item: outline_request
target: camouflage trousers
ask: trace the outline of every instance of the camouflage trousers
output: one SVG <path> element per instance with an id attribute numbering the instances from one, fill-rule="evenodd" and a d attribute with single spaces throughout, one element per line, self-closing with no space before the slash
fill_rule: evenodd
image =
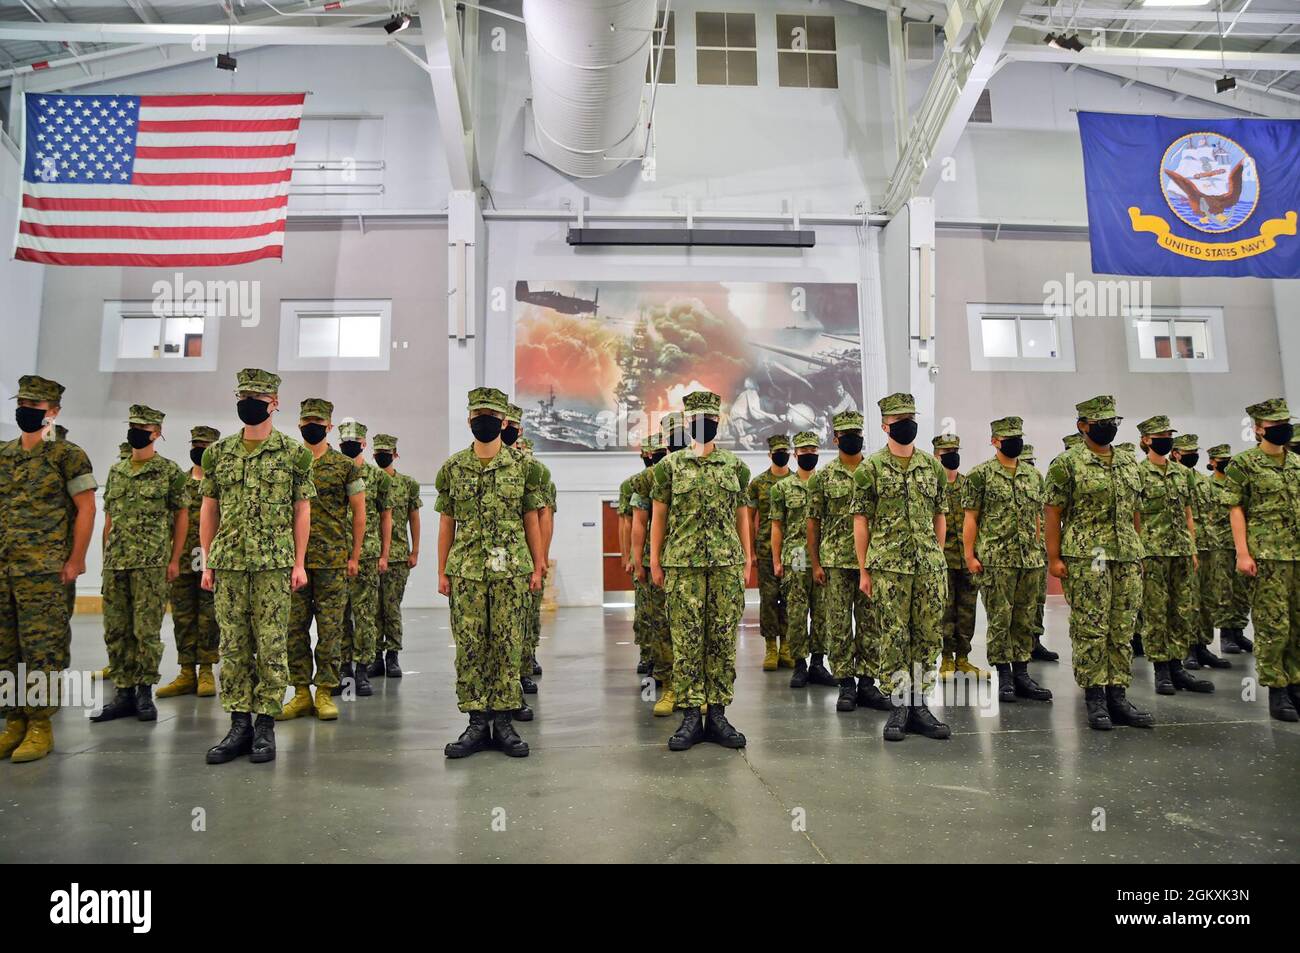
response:
<path id="1" fill-rule="evenodd" d="M 182 572 L 170 585 L 170 598 L 174 635 L 180 665 L 215 664 L 219 659 L 219 630 L 216 622 L 213 593 L 203 590 L 200 585 L 202 574 Z"/>
<path id="2" fill-rule="evenodd" d="M 859 590 L 860 573 L 856 568 L 825 567 L 826 580 L 820 596 L 824 623 L 825 640 L 829 649 L 834 671 L 840 676 L 866 675 L 881 678 L 881 645 L 878 624 L 874 611 L 874 602 Z"/>
<path id="3" fill-rule="evenodd" d="M 1148 556 L 1143 559 L 1143 583 L 1142 607 L 1143 619 L 1143 642 L 1145 654 L 1153 663 L 1185 659 L 1191 642 L 1196 638 L 1196 621 L 1199 616 L 1199 591 L 1192 555 L 1180 556 Z"/>
<path id="4" fill-rule="evenodd" d="M 214 570 L 215 613 L 220 631 L 220 693 L 222 706 L 226 711 L 274 715 L 280 712 L 288 680 L 287 639 L 291 601 L 291 569 L 286 568 L 260 571 Z"/>
<path id="5" fill-rule="evenodd" d="M 373 660 L 378 642 L 378 625 L 380 590 L 380 577 L 377 560 L 361 560 L 358 574 L 347 579 L 347 605 L 344 617 L 344 635 L 341 656 L 343 662 Z"/>
<path id="6" fill-rule="evenodd" d="M 1222 605 L 1230 594 L 1231 581 L 1224 572 L 1225 567 L 1235 573 L 1235 553 L 1229 551 L 1203 550 L 1198 552 L 1199 563 L 1196 575 L 1199 611 L 1194 622 L 1194 640 L 1196 644 L 1207 645 L 1214 640 L 1215 619 L 1225 614 Z"/>
<path id="7" fill-rule="evenodd" d="M 880 642 L 880 669 L 877 677 L 882 692 L 889 694 L 911 686 L 913 691 L 921 690 L 915 681 L 918 675 L 923 677 L 936 666 L 942 643 L 941 622 L 947 598 L 948 574 L 946 569 L 920 571 L 911 575 L 875 569 L 871 571 L 872 587 L 871 600 L 876 616 Z"/>
<path id="8" fill-rule="evenodd" d="M 1253 600 L 1257 584 L 1257 577 L 1251 577 L 1236 571 L 1236 563 L 1235 550 L 1224 553 L 1224 563 L 1220 573 L 1228 578 L 1226 602 L 1221 603 L 1222 612 L 1215 620 L 1216 627 L 1245 629 L 1251 621 Z"/>
<path id="9" fill-rule="evenodd" d="M 450 613 L 452 635 L 456 645 L 456 692 L 460 711 L 512 711 L 521 707 L 523 698 L 519 676 L 521 650 L 530 593 L 527 574 L 483 581 L 451 576 Z"/>
<path id="10" fill-rule="evenodd" d="M 775 575 L 772 565 L 771 552 L 764 555 L 760 553 L 757 558 L 757 570 L 760 598 L 760 633 L 765 641 L 778 640 L 786 635 L 787 625 L 787 611 L 781 579 Z"/>
<path id="11" fill-rule="evenodd" d="M 1259 559 L 1257 563 L 1258 571 L 1253 595 L 1252 616 L 1254 622 L 1256 669 L 1261 685 L 1272 688 L 1300 685 L 1300 562 Z"/>
<path id="12" fill-rule="evenodd" d="M 42 672 L 51 675 L 62 671 L 69 666 L 71 633 L 67 613 L 66 588 L 57 573 L 26 575 L 0 574 L 0 672 L 6 673 L 13 684 L 18 685 L 18 664 L 23 663 L 28 674 Z M 57 707 L 21 707 L 0 709 L 3 714 L 20 710 L 29 717 L 48 717 L 55 714 Z"/>
<path id="13" fill-rule="evenodd" d="M 115 570 L 105 569 L 102 576 L 103 620 L 110 667 L 116 686 L 154 685 L 160 680 L 159 667 L 163 651 L 161 628 L 167 605 L 168 587 L 165 566 L 137 569 Z"/>
<path id="14" fill-rule="evenodd" d="M 380 575 L 379 619 L 378 624 L 379 640 L 377 648 L 386 651 L 401 652 L 403 633 L 401 607 L 410 574 L 410 566 L 404 559 L 396 563 L 390 563 L 388 571 Z"/>
<path id="15" fill-rule="evenodd" d="M 789 644 L 792 658 L 806 658 L 811 654 L 823 654 L 827 652 L 825 625 L 824 597 L 824 587 L 816 585 L 810 569 L 798 570 L 786 564 L 782 577 L 787 625 L 784 642 Z"/>
<path id="16" fill-rule="evenodd" d="M 666 569 L 665 582 L 667 622 L 672 634 L 673 666 L 672 682 L 677 708 L 698 707 L 703 704 L 727 705 L 732 701 L 736 671 L 736 632 L 744 612 L 745 572 L 743 565 L 700 568 L 674 567 Z"/>
<path id="17" fill-rule="evenodd" d="M 978 591 L 968 570 L 948 568 L 948 595 L 944 608 L 941 624 L 942 653 L 964 658 L 969 655 L 975 628 Z"/>
<path id="18" fill-rule="evenodd" d="M 1035 616 L 1041 604 L 1040 595 L 1044 582 L 1041 568 L 1025 568 L 985 566 L 978 578 L 987 616 L 987 656 L 989 663 L 994 665 L 1028 661 L 1032 652 Z"/>
<path id="19" fill-rule="evenodd" d="M 671 682 L 671 673 L 673 669 L 673 650 L 671 634 L 667 623 L 665 590 L 655 586 L 648 579 L 644 582 L 634 581 L 636 587 L 637 614 L 642 626 L 642 649 L 645 656 L 653 661 L 653 668 L 657 679 Z"/>
<path id="20" fill-rule="evenodd" d="M 1142 566 L 1141 562 L 1071 557 L 1065 557 L 1067 576 L 1061 582 L 1070 610 L 1069 631 L 1072 644 L 1074 673 L 1078 686 L 1085 688 L 1111 685 L 1125 687 L 1131 683 L 1132 644 L 1137 612 L 1143 596 Z"/>
<path id="21" fill-rule="evenodd" d="M 526 612 L 526 626 L 521 646 L 520 661 L 520 676 L 531 676 L 536 652 L 540 642 L 540 637 L 542 590 L 529 591 Z"/>
<path id="22" fill-rule="evenodd" d="M 347 605 L 347 576 L 344 568 L 318 568 L 307 570 L 307 585 L 291 594 L 287 642 L 288 678 L 292 686 L 315 685 L 319 687 L 334 687 L 340 683 L 340 667 L 344 630 L 344 617 Z M 315 676 L 313 680 L 313 653 L 311 643 L 311 626 L 314 618 L 316 627 Z"/>
<path id="23" fill-rule="evenodd" d="M 1040 640 L 1045 631 L 1044 617 L 1049 573 L 1045 564 L 1040 568 L 1032 571 L 1038 574 L 1038 599 L 1033 616 L 1031 627 L 1031 633 L 1032 637 Z"/>

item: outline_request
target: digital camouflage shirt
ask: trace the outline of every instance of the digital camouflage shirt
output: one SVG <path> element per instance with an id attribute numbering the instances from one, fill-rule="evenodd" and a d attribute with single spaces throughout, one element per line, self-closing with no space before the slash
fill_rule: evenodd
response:
<path id="1" fill-rule="evenodd" d="M 1205 478 L 1202 484 L 1205 497 L 1204 510 L 1204 522 L 1197 522 L 1197 534 L 1198 548 L 1219 551 L 1235 552 L 1230 521 L 1231 506 L 1227 500 L 1224 492 L 1228 477 L 1220 475 Z"/>
<path id="2" fill-rule="evenodd" d="M 363 560 L 377 560 L 381 554 L 382 546 L 382 514 L 391 509 L 390 498 L 392 479 L 387 473 L 373 464 L 363 463 L 361 467 L 361 478 L 365 484 L 366 506 L 366 525 L 361 554 Z"/>
<path id="3" fill-rule="evenodd" d="M 1187 526 L 1186 509 L 1193 506 L 1193 488 L 1190 471 L 1179 463 L 1167 461 L 1163 468 L 1148 459 L 1138 461 L 1140 534 L 1145 553 L 1149 556 L 1168 556 L 1191 555 L 1194 551 L 1193 537 Z"/>
<path id="4" fill-rule="evenodd" d="M 10 576 L 30 575 L 60 572 L 72 549 L 75 509 L 69 505 L 72 497 L 97 487 L 89 460 L 81 447 L 66 441 L 41 441 L 29 451 L 24 450 L 19 439 L 0 443 L 0 573 Z"/>
<path id="5" fill-rule="evenodd" d="M 1107 459 L 1080 445 L 1058 456 L 1052 461 L 1046 480 L 1046 504 L 1060 508 L 1062 513 L 1061 555 L 1065 557 L 1095 559 L 1099 554 L 1116 561 L 1138 561 L 1146 554 L 1133 521 L 1138 504 L 1140 479 L 1137 470 L 1137 462 L 1131 453 L 1113 452 Z"/>
<path id="6" fill-rule="evenodd" d="M 1187 470 L 1191 491 L 1193 515 L 1196 533 L 1196 550 L 1204 552 L 1211 548 L 1206 526 L 1213 518 L 1213 499 L 1215 495 L 1211 477 L 1204 473 L 1188 468 Z"/>
<path id="7" fill-rule="evenodd" d="M 1250 555 L 1258 560 L 1300 561 L 1300 460 L 1295 453 L 1287 452 L 1274 457 L 1257 447 L 1243 452 L 1232 459 L 1226 470 L 1228 481 L 1222 485 L 1224 500 L 1231 506 L 1241 506 L 1246 517 L 1247 539 Z"/>
<path id="8" fill-rule="evenodd" d="M 854 474 L 856 489 L 854 509 L 866 517 L 870 530 L 870 539 L 865 568 L 905 574 L 947 569 L 947 563 L 935 532 L 934 518 L 944 512 L 943 484 L 945 480 L 943 467 L 934 456 L 918 448 L 906 462 L 897 458 L 886 448 L 868 456 Z"/>
<path id="9" fill-rule="evenodd" d="M 249 452 L 240 430 L 207 447 L 201 461 L 204 472 L 203 497 L 215 499 L 219 506 L 219 524 L 208 555 L 207 566 L 217 570 L 256 571 L 291 568 L 295 561 L 294 508 L 297 502 L 314 499 L 316 492 L 311 477 L 312 456 L 308 448 L 275 430 Z"/>
<path id="10" fill-rule="evenodd" d="M 411 540 L 409 530 L 410 514 L 422 506 L 419 483 L 411 477 L 400 473 L 393 473 L 390 495 L 392 528 L 390 551 L 390 563 L 407 561 L 411 553 Z"/>
<path id="11" fill-rule="evenodd" d="M 1043 542 L 1039 530 L 1044 504 L 1044 485 L 1042 475 L 1029 464 L 1021 462 L 1010 472 L 995 458 L 977 465 L 967 476 L 962 496 L 962 509 L 978 511 L 975 555 L 985 567 L 1040 568 L 1045 565 Z"/>
<path id="12" fill-rule="evenodd" d="M 630 499 L 629 503 L 630 511 L 639 510 L 646 512 L 646 521 L 645 540 L 641 557 L 642 565 L 648 567 L 650 563 L 650 531 L 653 520 L 653 502 L 651 494 L 653 487 L 653 476 L 651 468 L 647 468 L 642 471 L 633 475 L 627 482 L 630 490 Z"/>
<path id="13" fill-rule="evenodd" d="M 769 467 L 751 481 L 747 489 L 748 505 L 758 513 L 758 525 L 755 549 L 757 556 L 770 562 L 771 556 L 771 527 L 769 503 L 771 491 L 775 484 L 789 475 L 774 475 Z"/>
<path id="14" fill-rule="evenodd" d="M 180 566 L 181 572 L 186 574 L 199 573 L 202 569 L 201 551 L 199 532 L 202 497 L 202 480 L 193 477 L 186 473 L 184 500 L 188 516 L 187 531 Z"/>
<path id="15" fill-rule="evenodd" d="M 534 567 L 524 530 L 524 514 L 545 507 L 543 488 L 537 481 L 537 470 L 527 466 L 520 456 L 504 448 L 488 461 L 479 461 L 471 446 L 455 454 L 444 463 L 435 480 L 436 497 L 435 510 L 455 519 L 455 534 L 448 558 L 446 575 L 480 581 L 530 574 Z"/>
<path id="16" fill-rule="evenodd" d="M 948 480 L 945 472 L 943 483 L 944 502 L 943 506 L 946 518 L 944 554 L 948 569 L 965 569 L 965 564 L 962 536 L 963 522 L 963 490 L 966 480 L 965 475 L 957 474 L 955 479 Z"/>
<path id="17" fill-rule="evenodd" d="M 854 475 L 837 456 L 829 464 L 814 473 L 809 483 L 809 501 L 808 518 L 819 521 L 818 563 L 827 568 L 858 568 L 853 529 L 853 499 L 855 491 Z"/>
<path id="18" fill-rule="evenodd" d="M 137 467 L 133 467 L 133 460 L 129 458 L 113 465 L 107 476 L 104 493 L 104 511 L 111 521 L 103 553 L 103 567 L 108 571 L 165 567 L 171 558 L 175 513 L 186 508 L 186 483 L 189 479 L 176 463 L 156 453 Z"/>
<path id="19" fill-rule="evenodd" d="M 738 509 L 747 506 L 746 493 L 750 478 L 749 468 L 730 451 L 716 448 L 706 456 L 698 456 L 692 449 L 670 454 L 652 468 L 652 500 L 668 505 L 668 519 L 660 563 L 664 567 L 716 567 L 744 565 L 745 556 L 736 522 Z"/>
<path id="20" fill-rule="evenodd" d="M 632 509 L 632 484 L 636 474 L 626 479 L 620 484 L 618 500 L 616 509 L 619 516 L 630 516 Z"/>
<path id="21" fill-rule="evenodd" d="M 362 475 L 362 467 L 359 462 L 332 448 L 327 448 L 319 458 L 314 458 L 311 465 L 311 476 L 316 492 L 311 511 L 311 526 L 305 561 L 306 569 L 343 569 L 353 552 L 353 536 L 351 496 L 365 491 L 367 487 Z M 370 529 L 369 516 L 367 512 L 366 535 Z"/>
<path id="22" fill-rule="evenodd" d="M 806 481 L 801 479 L 797 474 L 792 473 L 778 481 L 772 486 L 769 498 L 769 522 L 780 522 L 782 534 L 781 561 L 784 567 L 792 567 L 799 571 L 811 567 L 807 555 L 807 521 L 811 498 L 810 486 L 813 476 Z M 769 530 L 768 547 L 770 560 L 771 539 Z"/>

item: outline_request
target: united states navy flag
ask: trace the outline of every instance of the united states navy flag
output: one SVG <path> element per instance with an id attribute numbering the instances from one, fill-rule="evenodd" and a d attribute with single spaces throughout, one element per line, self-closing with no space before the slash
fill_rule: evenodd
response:
<path id="1" fill-rule="evenodd" d="M 1147 276 L 1300 278 L 1300 239 L 1297 235 L 1297 213 L 1300 209 L 1300 120 L 1207 120 L 1081 112 L 1078 117 L 1082 143 L 1093 272 Z"/>

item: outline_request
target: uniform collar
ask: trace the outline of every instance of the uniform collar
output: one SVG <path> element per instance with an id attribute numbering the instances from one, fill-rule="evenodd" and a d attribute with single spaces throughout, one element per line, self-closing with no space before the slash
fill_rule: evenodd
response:
<path id="1" fill-rule="evenodd" d="M 147 473 L 157 468 L 158 463 L 164 459 L 156 451 L 155 454 L 138 467 L 134 467 L 130 464 L 134 461 L 129 457 L 120 462 L 125 465 L 125 476 L 134 477 Z"/>
<path id="2" fill-rule="evenodd" d="M 518 462 L 520 461 L 511 448 L 502 444 L 501 450 L 490 460 L 485 463 L 481 463 L 474 452 L 472 443 L 466 449 L 467 461 L 472 461 L 474 468 L 481 471 L 489 471 Z"/>
<path id="3" fill-rule="evenodd" d="M 273 429 L 267 438 L 260 442 L 254 450 L 248 451 L 245 445 L 245 439 L 242 434 L 242 429 L 233 435 L 237 442 L 235 452 L 250 459 L 266 451 L 279 449 L 289 440 L 280 431 Z"/>

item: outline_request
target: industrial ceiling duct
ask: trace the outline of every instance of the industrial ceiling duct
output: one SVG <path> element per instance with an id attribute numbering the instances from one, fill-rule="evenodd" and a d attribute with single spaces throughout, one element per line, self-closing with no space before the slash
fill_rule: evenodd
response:
<path id="1" fill-rule="evenodd" d="M 538 158 L 572 177 L 602 176 L 643 155 L 646 135 L 645 75 L 655 43 L 656 0 L 523 0 L 532 91 L 532 117 L 534 136 L 527 149 Z"/>

